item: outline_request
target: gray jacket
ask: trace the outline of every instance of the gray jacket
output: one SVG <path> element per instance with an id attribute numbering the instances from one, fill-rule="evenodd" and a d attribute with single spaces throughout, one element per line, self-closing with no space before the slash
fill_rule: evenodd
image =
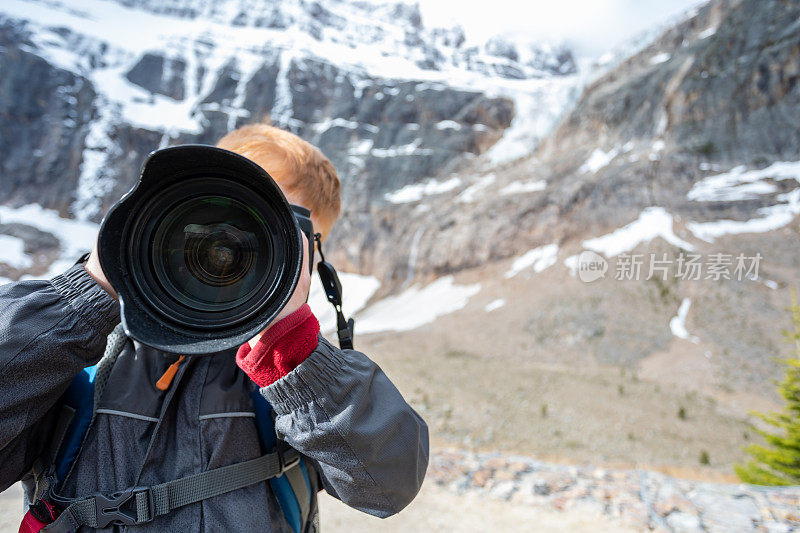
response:
<path id="1" fill-rule="evenodd" d="M 213 356 L 186 357 L 168 390 L 161 392 L 154 384 L 176 358 L 128 339 L 111 373 L 95 420 L 77 462 L 61 493 L 69 497 L 112 492 L 131 487 L 152 485 L 257 457 L 262 454 L 250 396 L 255 386 L 235 364 L 235 350 Z M 337 349 L 321 337 L 314 353 L 285 377 L 259 391 L 273 405 L 277 435 L 296 449 L 315 467 L 325 490 L 350 506 L 381 518 L 401 510 L 418 494 L 428 463 L 428 433 L 426 423 L 407 403 L 379 367 L 361 352 Z M 98 362 L 103 354 L 107 337 L 119 320 L 119 306 L 78 264 L 50 281 L 23 281 L 0 286 L 0 492 L 24 477 L 50 441 L 56 410 L 54 406 L 77 372 Z M 133 526 L 132 531 L 291 531 L 268 484 L 264 482 L 180 508 L 149 523 Z M 121 531 L 124 526 L 115 526 L 107 531 Z"/>

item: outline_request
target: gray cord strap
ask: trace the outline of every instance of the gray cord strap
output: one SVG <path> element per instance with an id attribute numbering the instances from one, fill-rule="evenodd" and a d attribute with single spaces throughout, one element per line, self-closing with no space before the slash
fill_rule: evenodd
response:
<path id="1" fill-rule="evenodd" d="M 101 399 L 106 387 L 111 371 L 123 348 L 127 339 L 121 323 L 120 322 L 108 336 L 104 355 L 98 363 L 94 380 L 94 413 L 98 407 Z"/>
<path id="2" fill-rule="evenodd" d="M 247 461 L 214 469 L 150 487 L 136 487 L 110 495 L 99 494 L 70 503 L 55 521 L 42 531 L 61 533 L 73 532 L 83 525 L 99 529 L 110 524 L 133 525 L 148 522 L 177 508 L 255 484 L 280 475 L 297 465 L 299 461 L 299 453 L 293 450 L 282 455 L 275 452 Z"/>

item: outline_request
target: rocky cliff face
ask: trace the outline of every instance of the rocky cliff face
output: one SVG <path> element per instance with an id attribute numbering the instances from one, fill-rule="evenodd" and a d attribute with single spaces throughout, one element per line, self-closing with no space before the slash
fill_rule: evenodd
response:
<path id="1" fill-rule="evenodd" d="M 567 210 L 606 212 L 609 216 L 579 215 L 586 220 L 611 219 L 612 226 L 640 207 L 657 203 L 686 216 L 702 219 L 749 218 L 757 208 L 776 204 L 774 195 L 761 196 L 746 204 L 729 201 L 700 205 L 686 194 L 703 177 L 742 164 L 750 168 L 763 168 L 775 161 L 795 161 L 800 159 L 800 86 L 800 54 L 798 18 L 800 6 L 792 2 L 743 2 L 715 2 L 704 7 L 698 14 L 666 32 L 649 47 L 588 87 L 580 102 L 539 154 L 550 163 L 551 174 L 560 188 L 575 191 L 565 196 Z M 598 149 L 608 156 L 608 164 L 598 168 L 593 178 L 587 180 L 581 166 Z M 785 192 L 785 182 L 774 193 Z"/>
<path id="2" fill-rule="evenodd" d="M 44 59 L 24 49 L 30 46 L 26 31 L 4 18 L 0 24 L 0 41 L 3 47 L 0 56 L 0 142 L 3 147 L 4 156 L 0 162 L 1 195 L 4 202 L 40 202 L 45 205 L 65 207 L 74 196 L 86 134 L 86 126 L 95 115 L 92 105 L 96 93 L 83 77 L 71 72 L 55 68 Z"/>
<path id="3" fill-rule="evenodd" d="M 774 354 L 786 352 L 779 330 L 789 326 L 784 308 L 789 304 L 788 287 L 797 283 L 800 200 L 800 85 L 800 10 L 796 1 L 711 1 L 591 83 L 551 134 L 523 157 L 498 163 L 491 158 L 496 147 L 417 189 L 407 188 L 388 196 L 381 229 L 391 237 L 379 239 L 361 259 L 399 287 L 418 277 L 431 279 L 449 272 L 467 271 L 463 278 L 495 291 L 484 304 L 458 316 L 460 324 L 473 315 L 475 331 L 491 327 L 492 335 L 462 333 L 462 325 L 454 337 L 468 338 L 469 349 L 489 354 L 525 354 L 533 360 L 562 363 L 575 353 L 575 365 L 597 363 L 639 368 L 644 376 L 698 390 L 743 390 L 769 395 L 769 379 L 779 375 Z M 700 256 L 706 269 L 714 258 L 730 261 L 732 273 L 738 256 L 761 256 L 760 271 L 737 281 L 729 274 L 716 280 L 705 270 L 697 280 L 680 279 L 676 269 L 681 253 Z M 664 256 L 673 268 L 662 280 L 649 274 L 645 261 L 637 282 L 615 281 L 616 269 L 628 254 L 639 254 L 640 260 Z M 602 256 L 610 265 L 604 281 L 587 285 L 566 274 L 578 268 L 579 253 L 586 248 Z M 691 336 L 676 337 L 677 310 L 691 301 Z M 516 280 L 518 260 L 528 275 L 526 282 L 498 280 L 494 275 L 508 258 L 506 279 Z M 508 311 L 490 311 L 495 298 Z M 434 335 L 451 335 L 441 326 Z M 514 342 L 499 341 L 505 335 Z"/>
<path id="4" fill-rule="evenodd" d="M 698 201 L 688 193 L 702 178 L 740 164 L 760 169 L 775 161 L 798 159 L 798 6 L 794 2 L 717 1 L 707 4 L 588 86 L 554 133 L 536 148 L 582 84 L 569 50 L 519 45 L 499 38 L 475 44 L 459 29 L 425 28 L 417 9 L 403 4 L 320 3 L 289 0 L 252 5 L 241 2 L 88 2 L 80 10 L 61 4 L 12 3 L 1 11 L 0 133 L 8 156 L 0 162 L 0 203 L 19 205 L 36 202 L 68 216 L 96 220 L 131 185 L 147 152 L 165 145 L 190 142 L 210 143 L 241 124 L 267 118 L 316 144 L 332 159 L 342 178 L 345 210 L 329 247 L 334 258 L 347 269 L 372 272 L 394 285 L 476 266 L 513 255 L 538 244 L 558 242 L 626 224 L 648 206 L 659 205 L 698 224 L 719 219 L 749 220 L 761 210 L 780 207 L 793 211 L 792 180 L 767 176 L 764 194 Z"/>
<path id="5" fill-rule="evenodd" d="M 769 168 L 773 162 L 800 160 L 800 46 L 799 5 L 795 2 L 709 2 L 637 53 L 591 83 L 552 134 L 527 156 L 498 166 L 486 155 L 461 168 L 462 185 L 428 200 L 431 212 L 411 201 L 398 209 L 408 251 L 415 231 L 424 235 L 416 241 L 419 256 L 427 259 L 417 270 L 438 273 L 467 268 L 523 252 L 533 246 L 604 233 L 634 220 L 646 206 L 661 206 L 695 225 L 697 238 L 708 240 L 710 228 L 702 224 L 721 220 L 748 221 L 781 211 L 790 217 L 798 212 L 797 198 L 785 196 L 797 187 L 796 172 L 783 173 L 777 167 L 758 177 L 731 178 L 728 188 L 763 179 L 761 193 L 699 194 L 690 192 L 701 180 L 744 164 L 736 172 Z M 477 194 L 462 194 L 471 185 Z"/>
<path id="6" fill-rule="evenodd" d="M 311 141 L 330 157 L 341 176 L 346 210 L 331 247 L 350 268 L 367 268 L 373 245 L 384 238 L 385 194 L 448 171 L 488 150 L 503 134 L 515 117 L 515 96 L 532 83 L 547 86 L 550 80 L 573 80 L 576 66 L 568 49 L 522 46 L 496 37 L 484 43 L 471 42 L 460 28 L 426 28 L 415 6 L 340 1 L 324 4 L 292 0 L 277 2 L 173 2 L 126 1 L 116 4 L 89 2 L 78 8 L 59 3 L 16 2 L 0 9 L 0 133 L 7 157 L 0 163 L 0 204 L 21 205 L 36 202 L 65 216 L 96 220 L 133 184 L 145 155 L 156 148 L 179 143 L 213 143 L 228 131 L 246 123 L 266 119 Z M 555 86 L 562 104 L 568 97 L 569 82 Z M 383 271 L 391 270 L 391 256 L 378 261 Z M 543 121 L 550 124 L 557 111 Z"/>

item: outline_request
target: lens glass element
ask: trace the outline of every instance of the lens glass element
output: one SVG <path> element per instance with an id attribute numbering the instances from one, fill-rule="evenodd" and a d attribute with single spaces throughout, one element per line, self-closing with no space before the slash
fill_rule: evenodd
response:
<path id="1" fill-rule="evenodd" d="M 166 293 L 177 302 L 190 308 L 208 311 L 223 311 L 241 304 L 257 293 L 266 281 L 272 264 L 272 244 L 266 222 L 256 211 L 236 199 L 220 196 L 199 196 L 179 202 L 167 211 L 156 225 L 150 255 L 158 281 Z"/>

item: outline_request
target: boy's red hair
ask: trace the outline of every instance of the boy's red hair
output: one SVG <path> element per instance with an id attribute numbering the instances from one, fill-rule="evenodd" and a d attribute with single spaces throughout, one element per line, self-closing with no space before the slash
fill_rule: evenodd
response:
<path id="1" fill-rule="evenodd" d="M 279 185 L 291 203 L 297 203 L 311 210 L 315 231 L 321 233 L 323 239 L 327 236 L 341 209 L 340 188 L 340 181 L 332 164 L 320 150 L 292 133 L 263 123 L 258 123 L 241 127 L 227 134 L 217 143 L 218 147 L 232 151 L 253 161 L 265 169 Z"/>

